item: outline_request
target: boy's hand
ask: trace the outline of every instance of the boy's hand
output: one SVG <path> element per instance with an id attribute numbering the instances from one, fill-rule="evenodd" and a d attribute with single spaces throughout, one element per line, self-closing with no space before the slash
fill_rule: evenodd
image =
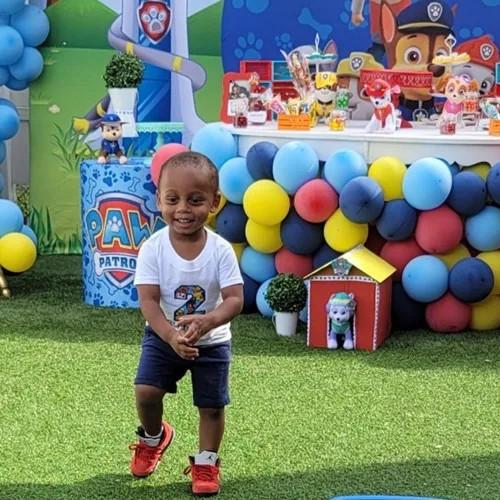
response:
<path id="1" fill-rule="evenodd" d="M 193 345 L 205 334 L 213 328 L 211 320 L 208 315 L 196 314 L 194 315 L 187 315 L 180 318 L 177 323 L 179 327 L 185 329 L 184 339 L 187 344 Z"/>
<path id="2" fill-rule="evenodd" d="M 362 13 L 353 13 L 351 19 L 352 25 L 353 23 L 356 27 L 357 26 L 361 25 L 364 21 L 364 17 L 363 17 Z"/>
<path id="3" fill-rule="evenodd" d="M 171 339 L 169 343 L 173 350 L 182 358 L 188 360 L 192 360 L 196 359 L 199 355 L 199 351 L 197 348 L 193 347 L 187 342 L 185 337 L 181 334 L 177 332 Z"/>

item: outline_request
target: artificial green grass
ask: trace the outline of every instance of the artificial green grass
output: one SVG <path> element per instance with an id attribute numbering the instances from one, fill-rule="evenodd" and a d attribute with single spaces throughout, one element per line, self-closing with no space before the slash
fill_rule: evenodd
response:
<path id="1" fill-rule="evenodd" d="M 500 498 L 500 336 L 498 332 L 473 333 L 445 336 L 427 332 L 397 333 L 376 353 L 311 350 L 304 346 L 304 332 L 293 340 L 277 338 L 270 322 L 253 315 L 234 321 L 234 359 L 231 382 L 232 403 L 227 412 L 227 430 L 221 453 L 223 461 L 223 489 L 220 499 L 326 499 L 333 495 L 363 493 L 410 494 L 465 500 L 491 500 Z M 3 441 L 0 456 L 0 499 L 188 499 L 187 480 L 181 473 L 189 454 L 196 449 L 197 421 L 188 380 L 182 381 L 179 394 L 166 400 L 166 414 L 177 430 L 177 436 L 156 473 L 147 480 L 134 480 L 128 475 L 129 444 L 133 439 L 136 422 L 132 384 L 139 352 L 142 324 L 139 311 L 98 309 L 82 304 L 80 282 L 80 257 L 42 257 L 32 271 L 9 279 L 15 298 L 0 302 L 0 421 Z"/>

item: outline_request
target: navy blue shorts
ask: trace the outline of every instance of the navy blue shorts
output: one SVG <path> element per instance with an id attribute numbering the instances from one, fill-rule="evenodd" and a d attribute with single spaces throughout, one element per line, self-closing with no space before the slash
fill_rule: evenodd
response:
<path id="1" fill-rule="evenodd" d="M 192 361 L 181 358 L 168 343 L 164 342 L 151 328 L 146 327 L 142 345 L 141 355 L 135 380 L 135 384 L 148 385 L 163 389 L 169 393 L 177 393 L 177 382 L 185 375 L 187 371 L 191 371 L 191 376 L 193 391 L 193 401 L 195 406 L 203 408 L 221 408 L 229 404 L 228 378 L 231 355 L 231 342 L 207 346 L 199 346 L 199 357 Z"/>

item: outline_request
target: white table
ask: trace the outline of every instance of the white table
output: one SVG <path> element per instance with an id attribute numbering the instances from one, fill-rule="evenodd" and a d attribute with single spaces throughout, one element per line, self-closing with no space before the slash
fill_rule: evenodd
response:
<path id="1" fill-rule="evenodd" d="M 244 156 L 253 144 L 262 141 L 268 141 L 280 146 L 292 141 L 307 141 L 316 152 L 321 160 L 327 160 L 330 155 L 340 148 L 348 148 L 359 152 L 370 163 L 382 156 L 391 155 L 399 158 L 405 163 L 409 164 L 423 157 L 439 157 L 451 162 L 455 161 L 462 166 L 468 166 L 481 162 L 487 162 L 493 165 L 500 161 L 500 137 L 489 136 L 486 130 L 462 129 L 452 136 L 441 135 L 436 127 L 428 125 L 410 129 L 402 129 L 393 134 L 367 134 L 364 130 L 365 122 L 349 122 L 347 130 L 340 132 L 330 131 L 324 124 L 307 131 L 291 131 L 277 130 L 277 123 L 270 123 L 260 126 L 250 126 L 246 128 L 235 128 L 231 125 L 223 124 L 238 140 L 239 155 Z"/>

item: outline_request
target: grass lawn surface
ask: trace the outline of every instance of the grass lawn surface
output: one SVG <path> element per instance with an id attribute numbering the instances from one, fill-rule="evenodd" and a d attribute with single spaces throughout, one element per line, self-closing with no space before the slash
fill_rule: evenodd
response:
<path id="1" fill-rule="evenodd" d="M 312 350 L 305 347 L 304 332 L 292 340 L 276 337 L 271 322 L 256 316 L 243 316 L 233 323 L 234 349 L 231 384 L 232 403 L 227 410 L 227 429 L 222 451 L 223 488 L 220 499 L 326 499 L 334 495 L 363 493 L 410 494 L 460 500 L 500 500 L 500 332 L 439 335 L 423 331 L 393 334 L 390 340 L 376 353 Z M 33 271 L 8 279 L 15 298 L 0 301 L 0 426 L 4 443 L 0 459 L 0 499 L 188 499 L 187 479 L 181 473 L 197 444 L 197 413 L 192 405 L 189 379 L 182 381 L 179 394 L 166 400 L 166 414 L 178 433 L 156 473 L 147 480 L 134 480 L 128 473 L 129 449 L 137 423 L 132 384 L 138 358 L 143 323 L 139 311 L 92 308 L 81 303 L 80 257 L 40 257 Z"/>

